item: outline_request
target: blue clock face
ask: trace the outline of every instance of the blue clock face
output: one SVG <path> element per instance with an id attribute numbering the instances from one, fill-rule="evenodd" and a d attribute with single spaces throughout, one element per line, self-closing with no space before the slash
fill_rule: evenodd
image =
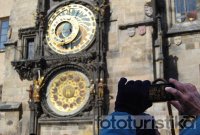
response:
<path id="1" fill-rule="evenodd" d="M 64 22 L 62 23 L 58 26 L 56 30 L 56 34 L 59 38 L 63 39 L 68 37 L 72 32 L 72 24 L 68 22 Z"/>
<path id="2" fill-rule="evenodd" d="M 68 54 L 73 54 L 81 51 L 88 47 L 94 41 L 96 32 L 96 21 L 95 16 L 92 11 L 88 8 L 82 5 L 78 4 L 70 4 L 59 8 L 51 15 L 50 16 L 48 23 L 48 25 L 46 39 L 48 46 L 57 53 L 65 55 Z"/>

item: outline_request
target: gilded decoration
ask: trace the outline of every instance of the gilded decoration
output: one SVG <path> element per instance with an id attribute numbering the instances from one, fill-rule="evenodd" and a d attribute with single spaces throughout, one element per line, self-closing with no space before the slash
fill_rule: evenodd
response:
<path id="1" fill-rule="evenodd" d="M 86 75 L 81 72 L 77 71 L 71 71 L 73 70 L 69 71 L 62 72 L 54 76 L 52 80 L 49 83 L 47 87 L 47 91 L 46 95 L 47 99 L 47 103 L 52 111 L 53 111 L 57 114 L 62 116 L 71 115 L 80 111 L 85 105 L 88 101 L 90 96 L 90 92 L 93 90 L 93 86 L 91 85 L 89 80 Z"/>

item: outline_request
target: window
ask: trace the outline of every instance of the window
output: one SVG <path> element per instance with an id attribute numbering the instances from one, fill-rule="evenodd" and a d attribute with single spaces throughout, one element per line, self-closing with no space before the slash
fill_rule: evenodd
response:
<path id="1" fill-rule="evenodd" d="M 26 40 L 25 43 L 26 44 L 25 47 L 25 58 L 28 59 L 34 59 L 35 46 L 34 45 L 35 43 L 34 38 L 26 38 L 28 39 L 24 39 Z"/>
<path id="2" fill-rule="evenodd" d="M 175 8 L 175 14 L 176 22 L 178 22 L 193 21 L 197 19 L 197 0 L 174 0 L 175 4 L 174 2 Z"/>
<path id="3" fill-rule="evenodd" d="M 167 33 L 170 34 L 183 33 L 188 32 L 192 32 L 199 31 L 200 29 L 200 0 L 165 0 L 166 6 L 166 14 L 163 13 L 164 17 L 165 15 L 167 20 L 168 29 Z"/>
<path id="4" fill-rule="evenodd" d="M 7 42 L 7 36 L 9 27 L 9 23 L 8 19 L 0 19 L 0 50 L 4 50 L 5 46 L 4 48 L 4 43 Z"/>
<path id="5" fill-rule="evenodd" d="M 24 59 L 28 60 L 26 59 L 32 60 L 36 57 L 35 56 L 38 46 L 37 48 L 36 41 L 38 41 L 37 37 L 36 36 L 37 28 L 35 27 L 28 27 L 30 28 L 19 29 L 18 33 L 19 37 L 20 41 L 21 39 L 21 44 L 20 48 L 23 50 L 20 52 L 19 53 L 21 54 L 17 54 L 21 57 L 18 59 Z"/>

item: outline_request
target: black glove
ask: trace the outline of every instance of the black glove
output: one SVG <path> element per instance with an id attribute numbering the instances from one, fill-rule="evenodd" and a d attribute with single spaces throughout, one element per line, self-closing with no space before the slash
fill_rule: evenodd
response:
<path id="1" fill-rule="evenodd" d="M 142 113 L 148 108 L 151 106 L 152 106 L 152 104 L 149 100 L 149 88 L 151 83 L 148 80 L 144 81 L 139 81 L 141 80 L 134 81 L 132 80 L 127 82 L 127 79 L 122 77 L 118 83 L 118 91 L 115 104 L 115 111 L 127 112 L 134 115 L 138 115 Z"/>

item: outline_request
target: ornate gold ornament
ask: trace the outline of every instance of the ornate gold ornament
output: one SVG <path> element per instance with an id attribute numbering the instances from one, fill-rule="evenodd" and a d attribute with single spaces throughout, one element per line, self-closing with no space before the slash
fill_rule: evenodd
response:
<path id="1" fill-rule="evenodd" d="M 78 112 L 85 106 L 89 99 L 91 91 L 95 88 L 94 87 L 90 82 L 86 75 L 81 72 L 77 71 L 69 70 L 70 71 L 65 71 L 58 74 L 53 77 L 49 83 L 47 87 L 46 97 L 47 99 L 47 103 L 51 110 L 58 115 L 62 116 L 66 116 L 74 114 Z"/>
<path id="2" fill-rule="evenodd" d="M 40 102 L 40 90 L 42 86 L 42 82 L 44 78 L 45 77 L 42 77 L 37 80 L 34 80 L 33 85 L 33 96 L 32 97 L 34 102 Z"/>
<path id="3" fill-rule="evenodd" d="M 78 4 L 70 4 L 59 8 L 53 13 L 50 16 L 48 22 L 48 26 L 47 30 L 46 39 L 48 46 L 57 53 L 64 55 L 69 54 L 73 54 L 81 51 L 87 47 L 92 43 L 95 38 L 96 28 L 96 21 L 95 16 L 92 11 L 88 8 L 82 5 Z"/>
<path id="4" fill-rule="evenodd" d="M 99 83 L 98 84 L 98 92 L 99 90 L 98 95 L 101 99 L 102 98 L 104 94 L 104 89 L 105 85 L 103 79 L 101 78 Z"/>

